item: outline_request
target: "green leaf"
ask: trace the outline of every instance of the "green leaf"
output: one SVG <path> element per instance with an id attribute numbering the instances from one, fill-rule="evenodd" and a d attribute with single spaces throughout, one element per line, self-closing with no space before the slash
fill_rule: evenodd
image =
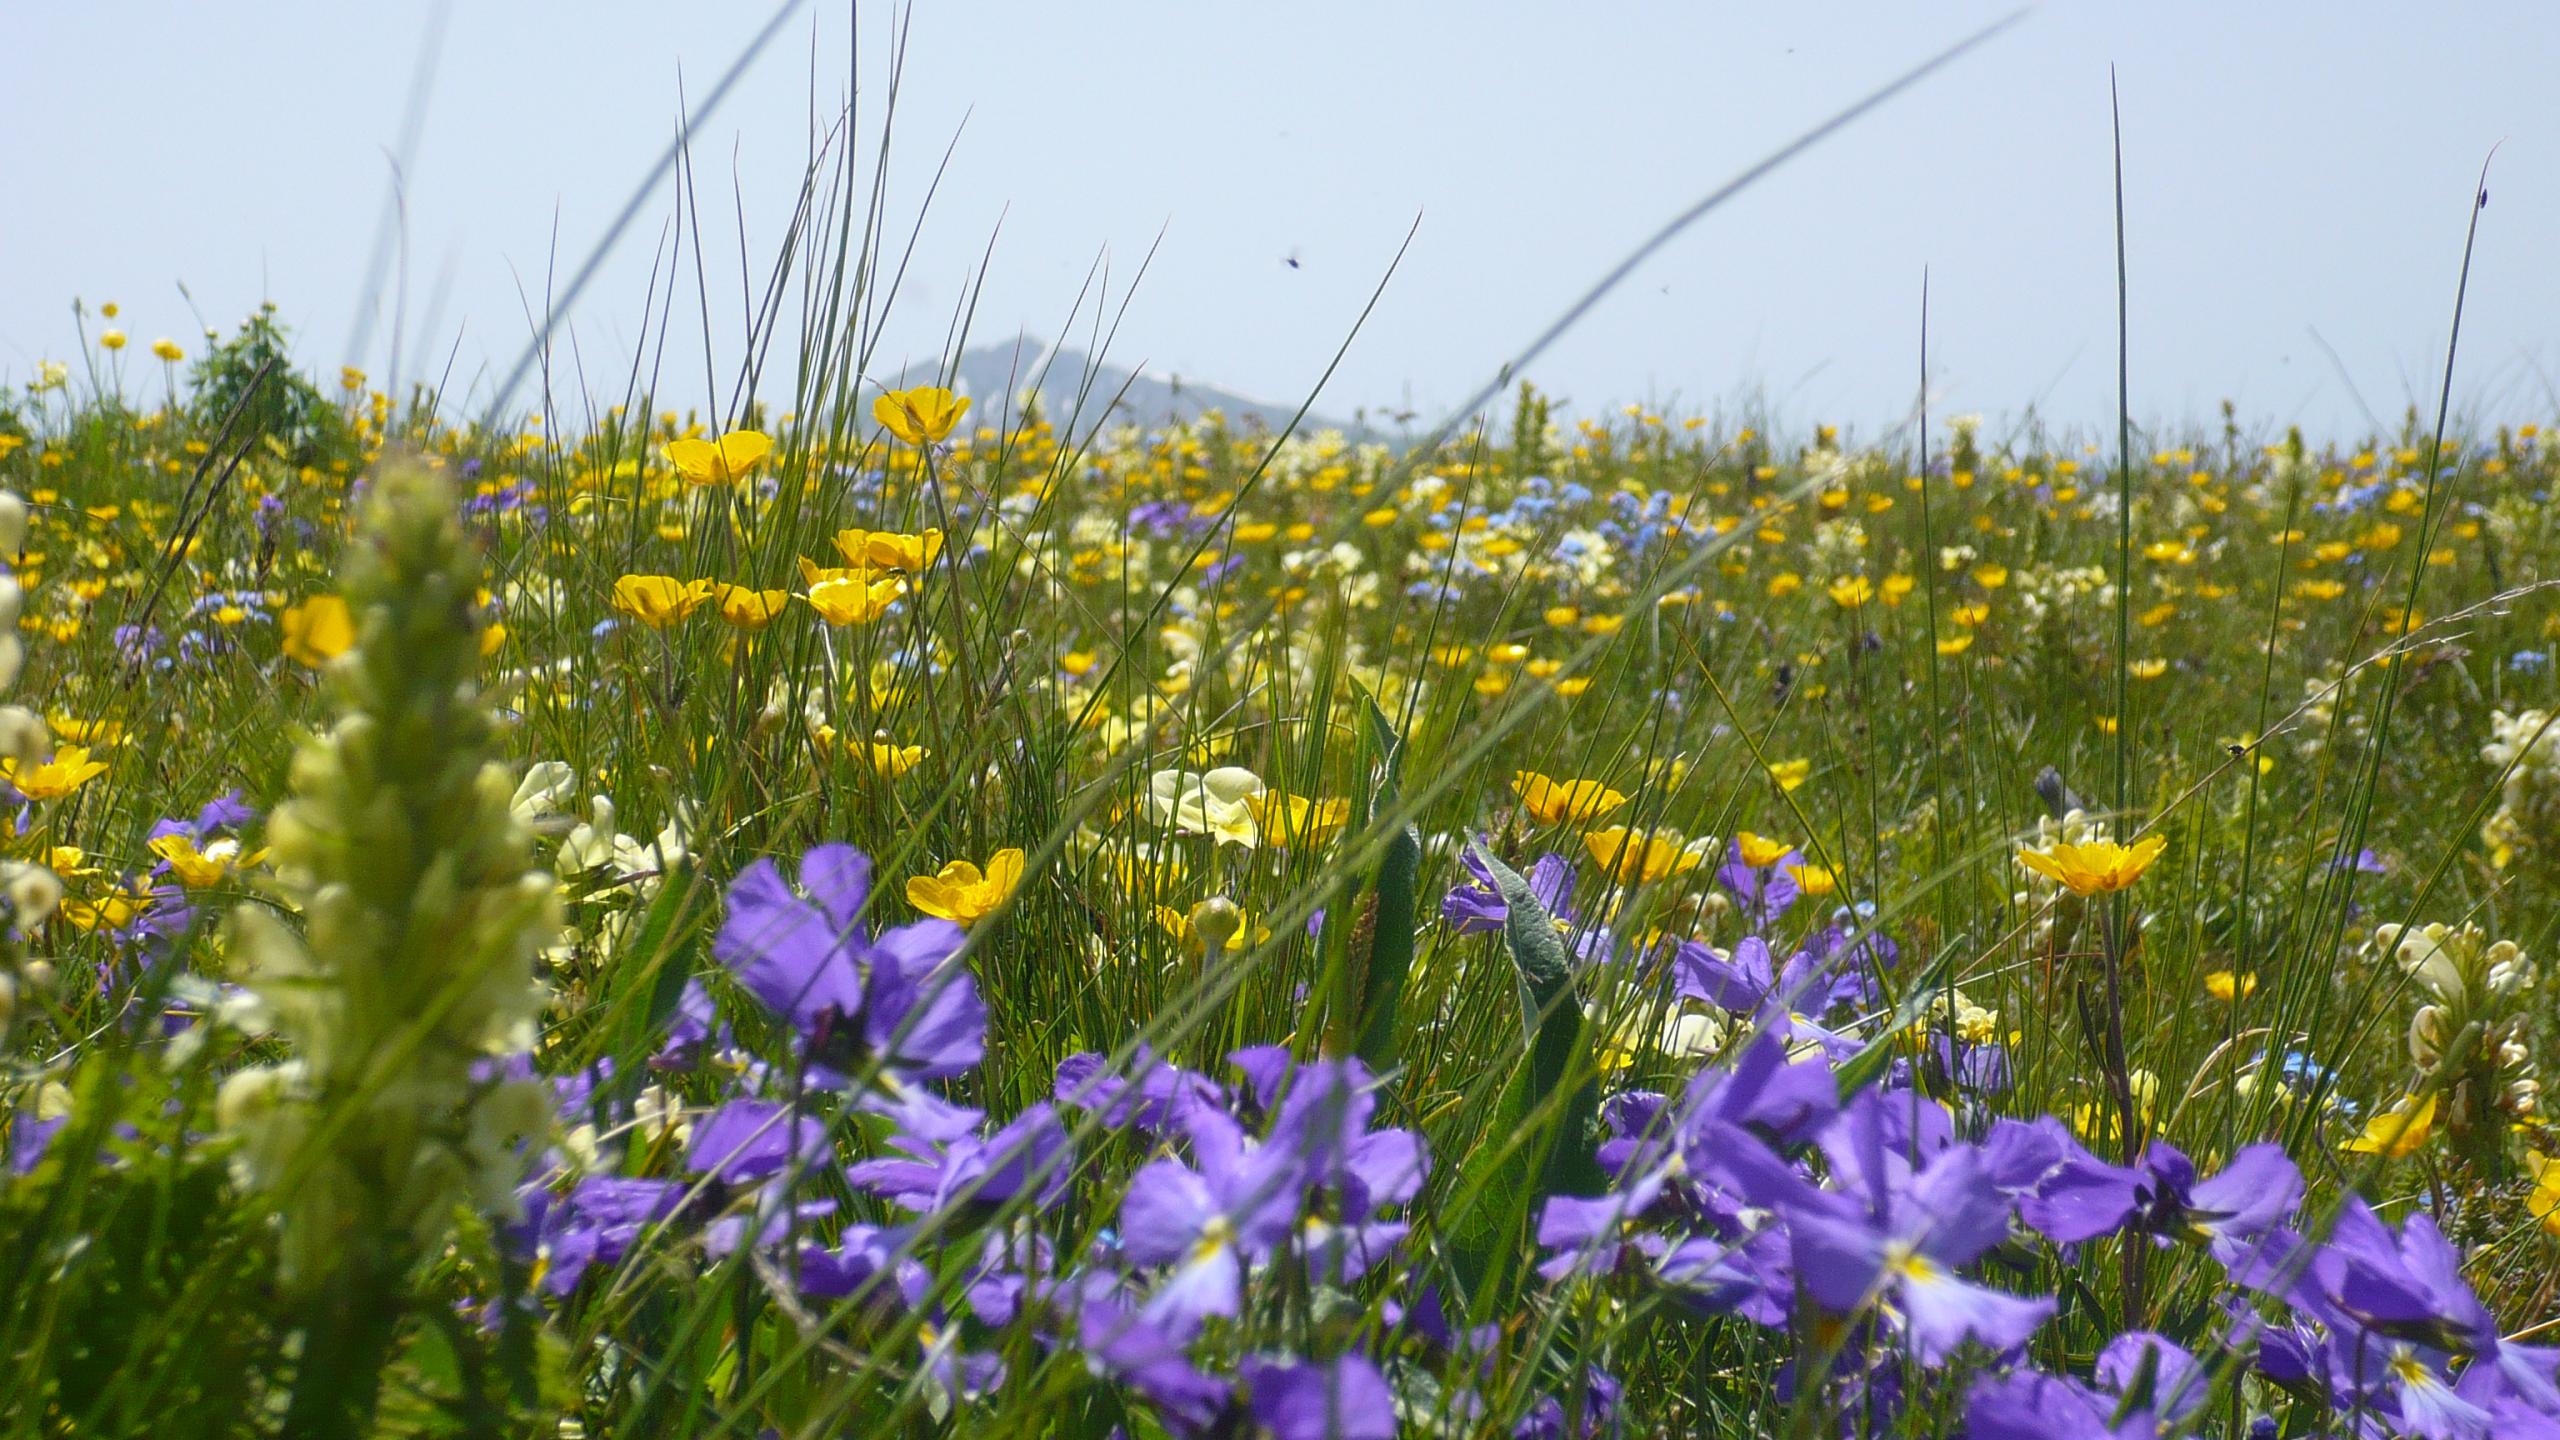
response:
<path id="1" fill-rule="evenodd" d="M 1359 970 L 1362 986 L 1358 1001 L 1358 1056 L 1376 1072 L 1391 1070 L 1400 1061 L 1399 1005 L 1410 974 L 1415 947 L 1417 896 L 1422 848 L 1418 828 L 1406 823 L 1391 839 L 1373 878 L 1374 908 L 1369 917 L 1369 952 Z M 1391 813 L 1398 802 L 1405 742 L 1373 695 L 1367 697 L 1373 737 L 1383 756 L 1382 775 L 1372 814 Z"/>
<path id="2" fill-rule="evenodd" d="M 1479 1317 L 1493 1313 L 1525 1265 L 1529 1222 L 1550 1195 L 1596 1193 L 1604 1185 L 1593 1155 L 1597 1068 L 1592 1036 L 1573 982 L 1571 963 L 1552 918 L 1521 876 L 1478 846 L 1474 853 L 1493 878 L 1507 908 L 1506 936 L 1523 1007 L 1524 1044 L 1481 1140 L 1461 1164 L 1451 1234 L 1459 1278 L 1471 1293 L 1471 1311 Z"/>

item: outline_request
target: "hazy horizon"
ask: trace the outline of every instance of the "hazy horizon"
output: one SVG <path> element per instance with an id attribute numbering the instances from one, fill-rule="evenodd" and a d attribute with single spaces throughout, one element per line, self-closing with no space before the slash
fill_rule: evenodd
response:
<path id="1" fill-rule="evenodd" d="M 1922 269 L 1931 275 L 1932 413 L 2038 411 L 2067 428 L 2109 424 L 2115 408 L 2115 284 L 2106 95 L 2110 60 L 2123 84 L 2134 410 L 2148 422 L 2210 422 L 2226 397 L 2247 423 L 2343 433 L 2433 402 L 2473 175 L 2496 144 L 2456 399 L 2492 421 L 2559 413 L 2560 274 L 2539 259 L 2560 209 L 2560 121 L 2539 86 L 2560 56 L 2560 19 L 2532 5 L 2479 6 L 2459 29 L 2386 6 L 2248 11 L 2176 3 L 2125 15 L 2051 7 L 1787 168 L 1674 243 L 1527 373 L 1585 412 L 1629 402 L 1712 410 L 1757 394 L 1781 422 L 1889 429 L 1913 403 Z M 903 242 L 946 145 L 953 146 L 874 374 L 938 352 L 991 234 L 996 240 L 971 339 L 1057 337 L 1088 271 L 1107 254 L 1113 304 L 1161 233 L 1110 358 L 1283 402 L 1311 388 L 1418 215 L 1414 248 L 1316 409 L 1437 418 L 1663 219 L 1813 122 L 2006 8 L 1966 2 L 1926 11 L 1874 3 L 1768 16 L 1617 8 L 1559 24 L 1546 9 L 1209 11 L 1136 3 L 1077 10 L 917 7 L 897 106 L 889 227 Z M 120 304 L 128 387 L 158 384 L 148 342 L 166 334 L 188 348 L 272 298 L 311 369 L 391 371 L 389 302 L 354 355 L 364 275 L 433 5 L 356 10 L 296 0 L 238 14 L 167 5 L 39 12 L 0 65 L 0 115 L 25 142 L 11 152 L 0 238 L 19 280 L 0 301 L 0 377 L 14 384 L 78 346 L 70 304 Z M 674 131 L 679 80 L 696 103 L 771 12 L 643 1 L 596 13 L 451 3 L 406 192 L 406 373 L 452 351 L 458 389 L 486 388 L 521 349 L 542 296 L 586 253 Z M 746 300 L 781 240 L 808 147 L 809 115 L 836 107 L 848 77 L 846 8 L 809 5 L 695 138 L 714 365 L 734 364 Z M 561 353 L 594 377 L 628 365 L 674 195 L 662 184 L 569 322 Z M 660 400 L 705 406 L 700 308 L 687 252 Z M 860 144 L 876 147 L 888 72 L 889 12 L 859 15 Z"/>

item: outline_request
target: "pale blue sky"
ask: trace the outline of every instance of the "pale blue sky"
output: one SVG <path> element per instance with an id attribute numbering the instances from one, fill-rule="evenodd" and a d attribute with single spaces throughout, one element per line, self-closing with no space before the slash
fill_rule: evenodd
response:
<path id="1" fill-rule="evenodd" d="M 2058 4 L 1770 180 L 1662 254 L 1532 372 L 1575 402 L 1717 403 L 1762 388 L 1787 420 L 1887 428 L 1910 404 L 1921 267 L 1933 274 L 1936 407 L 2099 421 L 2113 413 L 2114 290 L 2108 185 L 2107 63 L 2120 66 L 2127 122 L 2136 411 L 2156 420 L 2206 419 L 2227 395 L 2253 420 L 2353 427 L 2359 406 L 2310 331 L 2334 345 L 2356 389 L 2389 419 L 2435 384 L 2472 174 L 2499 141 L 2458 390 L 2501 420 L 2560 412 L 2560 132 L 2560 11 L 2547 4 Z M 1125 279 L 1160 229 L 1165 240 L 1114 355 L 1277 399 L 1310 386 L 1417 212 L 1414 250 L 1319 409 L 1435 407 L 1457 400 L 1656 223 L 1835 106 L 2007 7 L 2003 3 L 1774 5 L 918 4 L 892 165 L 896 214 L 910 218 L 941 146 L 960 135 L 894 327 L 891 362 L 938 347 L 992 226 L 1004 215 L 977 333 L 1054 332 L 1097 252 Z M 314 368 L 342 363 L 428 3 L 274 0 L 228 5 L 100 2 L 17 6 L 0 60 L 0 377 L 72 352 L 71 298 L 122 302 L 129 373 L 154 335 L 201 343 L 177 284 L 226 327 L 263 297 L 280 302 Z M 502 371 L 528 332 L 517 284 L 540 296 L 555 220 L 564 268 L 592 242 L 671 132 L 679 71 L 699 98 L 771 7 L 758 4 L 456 0 L 410 193 L 412 335 L 448 275 L 435 355 L 461 330 L 461 374 Z M 758 273 L 782 234 L 804 152 L 813 23 L 822 96 L 842 87 L 847 9 L 814 2 L 696 141 L 707 212 L 715 210 L 714 346 L 733 346 L 741 306 L 730 200 L 732 156 Z M 592 374 L 628 356 L 667 191 L 571 320 Z M 862 11 L 865 127 L 877 124 L 889 8 Z M 676 351 L 661 396 L 698 404 L 701 365 Z M 385 370 L 386 323 L 363 363 Z"/>

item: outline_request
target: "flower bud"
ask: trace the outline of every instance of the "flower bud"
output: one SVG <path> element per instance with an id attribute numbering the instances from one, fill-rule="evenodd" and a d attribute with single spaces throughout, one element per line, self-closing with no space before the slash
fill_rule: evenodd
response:
<path id="1" fill-rule="evenodd" d="M 20 861 L 0 861 L 0 905 L 5 905 L 13 929 L 22 934 L 30 932 L 51 918 L 63 899 L 63 887 L 58 877 L 45 867 Z"/>
<path id="2" fill-rule="evenodd" d="M 44 720 L 32 711 L 20 706 L 0 707 L 0 757 L 12 758 L 21 768 L 39 765 L 50 756 L 50 732 Z"/>
<path id="3" fill-rule="evenodd" d="M 0 558 L 12 559 L 23 552 L 28 528 L 28 509 L 25 501 L 12 491 L 0 490 Z"/>
<path id="4" fill-rule="evenodd" d="M 2422 1067 L 2432 1066 L 2441 1055 L 2450 1027 L 2448 1015 L 2443 1006 L 2430 1004 L 2419 1008 L 2412 1017 L 2408 1043 L 2413 1062 Z"/>
<path id="5" fill-rule="evenodd" d="M 1213 896 L 1193 906 L 1186 918 L 1190 934 L 1205 951 L 1213 954 L 1224 950 L 1242 928 L 1243 914 L 1233 901 L 1223 896 Z"/>

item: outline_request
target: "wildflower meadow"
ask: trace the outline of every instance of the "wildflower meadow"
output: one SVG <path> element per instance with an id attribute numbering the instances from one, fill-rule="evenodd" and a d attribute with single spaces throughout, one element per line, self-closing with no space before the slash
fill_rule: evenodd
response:
<path id="1" fill-rule="evenodd" d="M 897 241 L 864 234 L 866 159 L 825 155 L 734 376 L 542 374 L 509 401 L 303 365 L 275 310 L 178 341 L 125 333 L 114 304 L 81 306 L 85 350 L 0 393 L 0 800 L 0 1417 L 22 1435 L 2016 1437 L 2560 1436 L 2560 1135 L 2540 1097 L 2560 932 L 2559 535 L 2560 417 L 2416 412 L 2372 434 L 2309 435 L 2220 420 L 2091 434 L 1925 412 L 1874 434 L 1632 405 L 1569 416 L 1529 383 L 1431 435 L 1115 420 L 1107 393 L 1071 407 L 885 379 L 872 316 L 896 296 Z"/>

